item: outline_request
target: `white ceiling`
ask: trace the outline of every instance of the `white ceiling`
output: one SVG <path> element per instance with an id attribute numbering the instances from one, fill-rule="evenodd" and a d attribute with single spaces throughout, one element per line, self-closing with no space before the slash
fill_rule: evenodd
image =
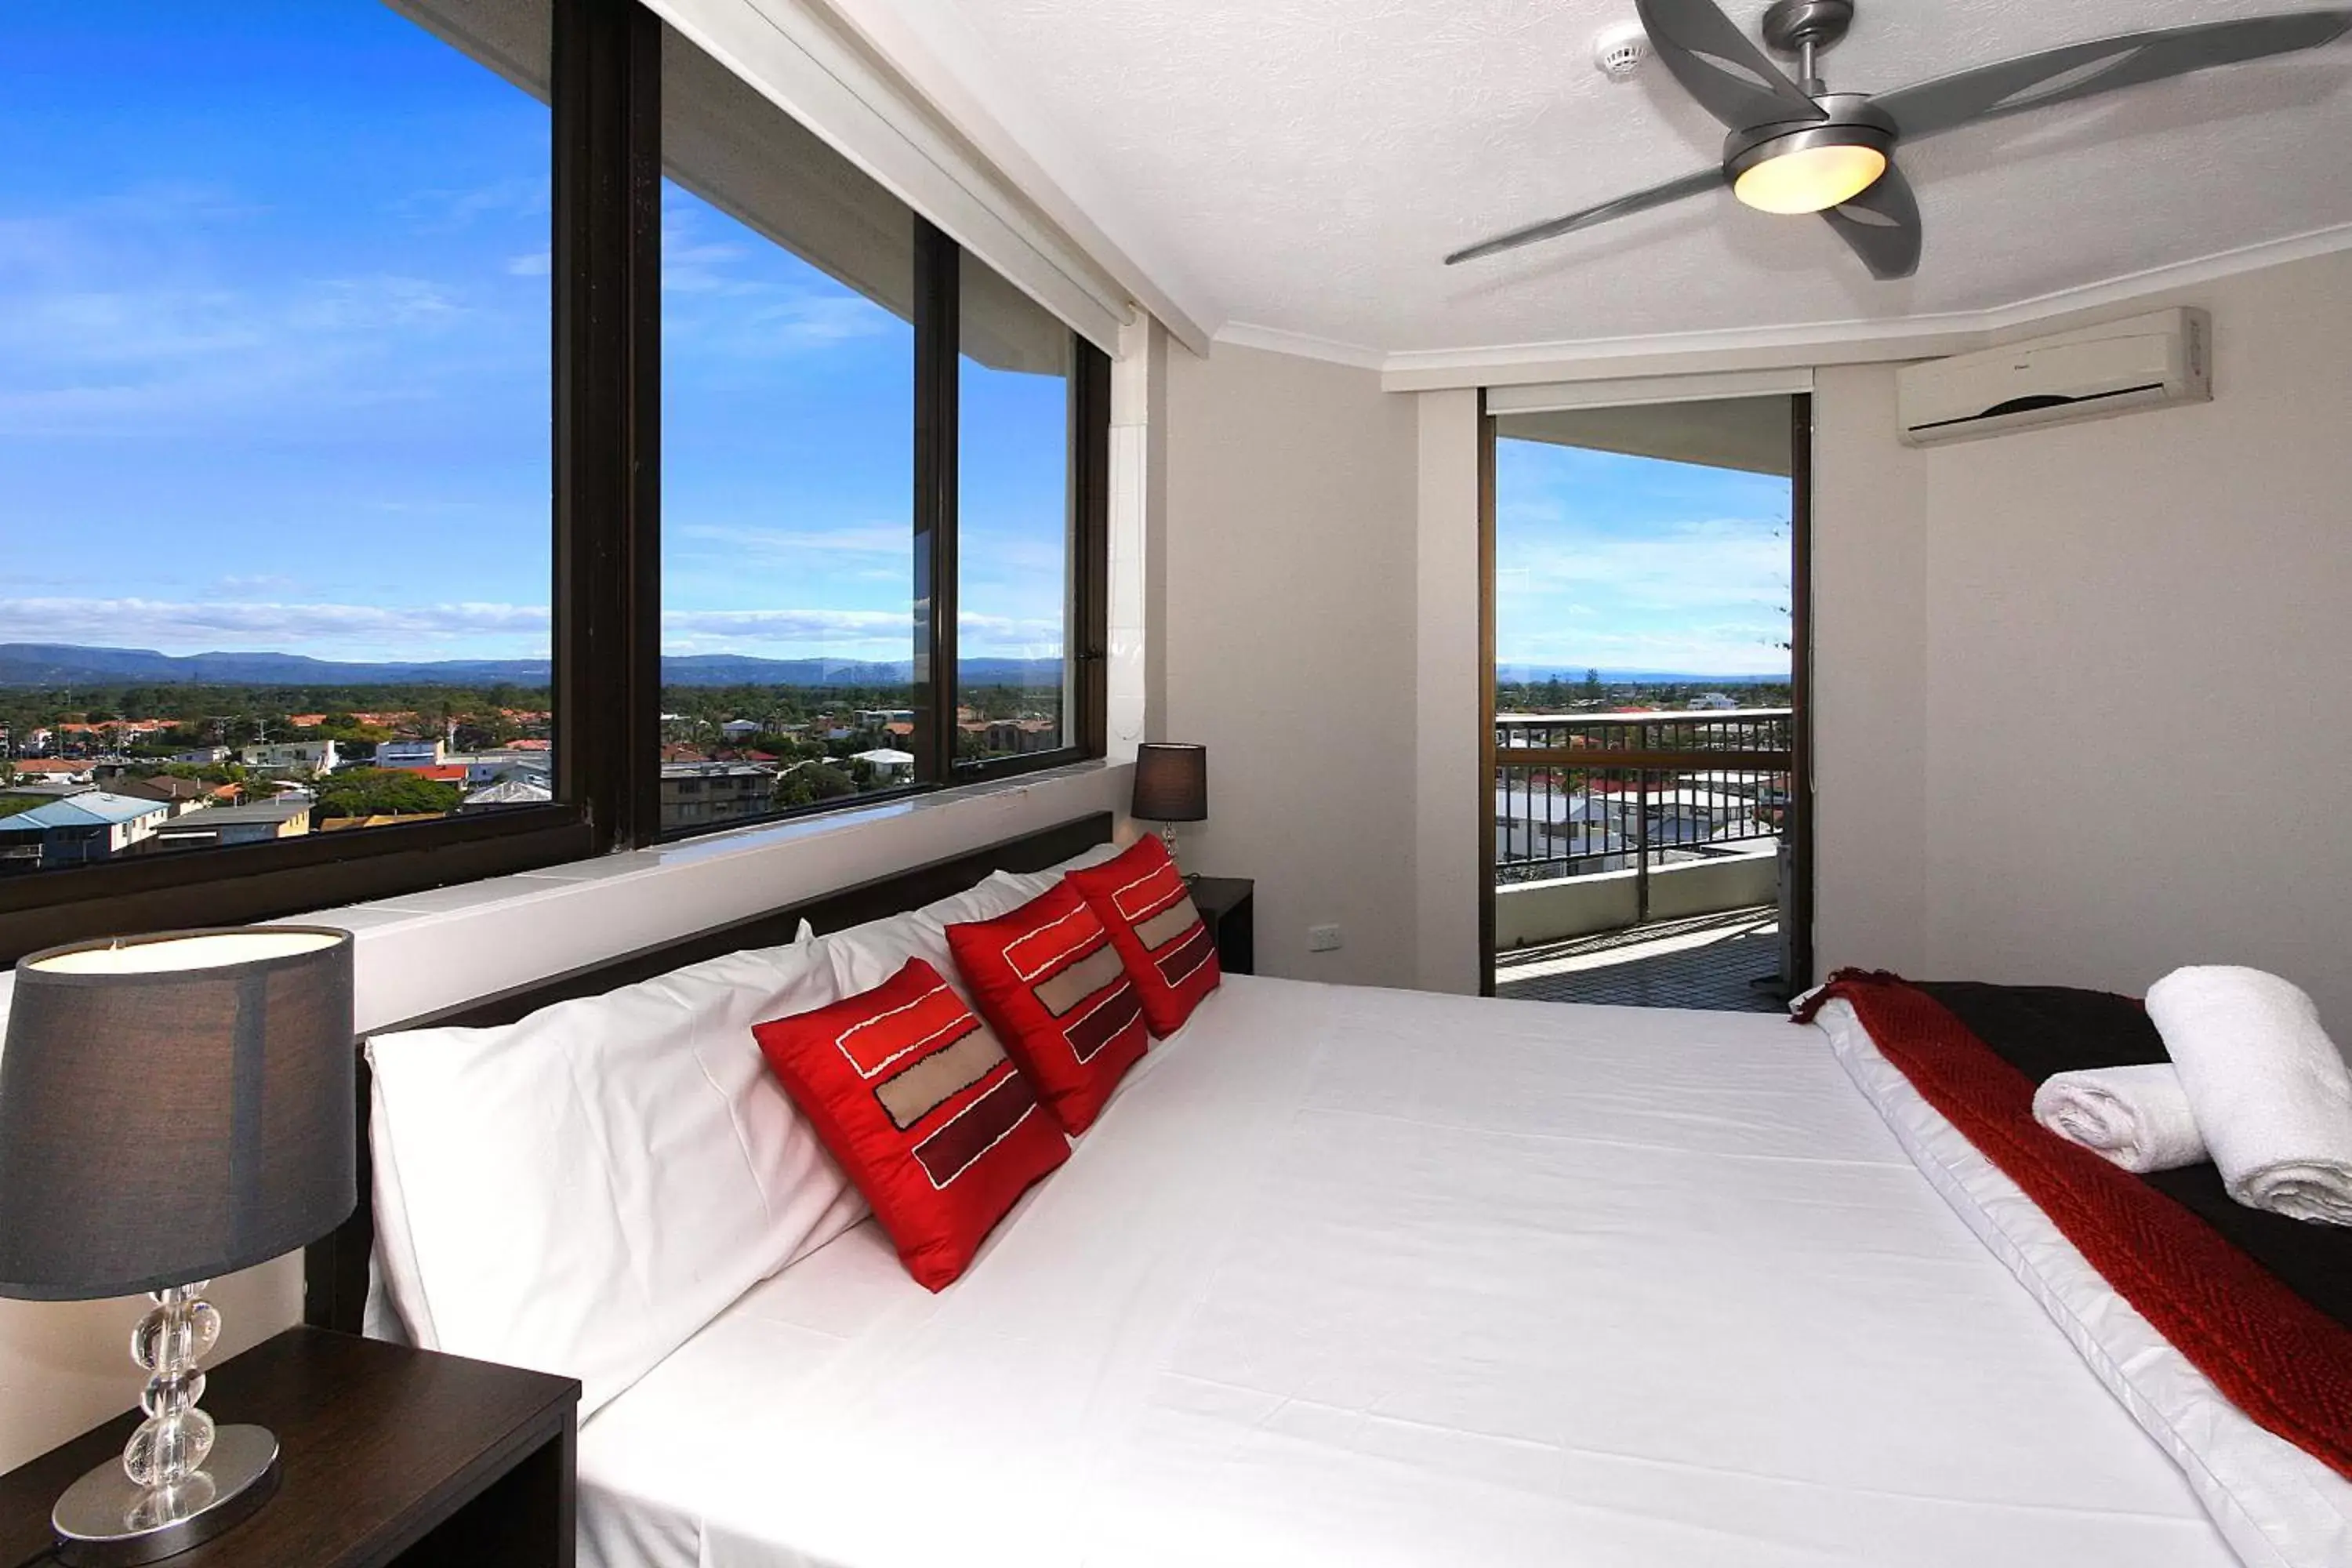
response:
<path id="1" fill-rule="evenodd" d="M 958 14 L 960 41 L 986 52 L 968 71 L 1043 167 L 1090 194 L 1091 216 L 1153 276 L 1181 279 L 1187 306 L 1210 328 L 1236 323 L 1389 353 L 1807 325 L 1990 310 L 2352 222 L 2352 45 L 2216 71 L 1958 132 L 1903 151 L 1927 226 L 1926 256 L 1915 279 L 1875 284 L 1823 222 L 1753 214 L 1721 192 L 1484 263 L 1446 269 L 1438 258 L 1462 243 L 1708 166 L 1723 132 L 1654 62 L 1632 83 L 1610 83 L 1591 64 L 1594 34 L 1633 16 L 1632 0 L 928 0 Z M 1824 60 L 1832 88 L 1882 91 L 1999 58 L 2111 33 L 2320 5 L 2295 0 L 1861 0 L 1853 35 Z M 1726 8 L 1753 34 L 1766 0 L 1730 0 Z"/>

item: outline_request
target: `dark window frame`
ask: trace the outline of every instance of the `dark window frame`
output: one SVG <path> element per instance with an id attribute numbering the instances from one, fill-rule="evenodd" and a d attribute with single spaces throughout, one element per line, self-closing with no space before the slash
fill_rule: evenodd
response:
<path id="1" fill-rule="evenodd" d="M 912 784 L 664 833 L 660 826 L 660 21 L 635 0 L 558 0 L 550 40 L 552 475 L 551 673 L 556 802 L 469 816 L 148 857 L 0 879 L 0 963 L 51 944 L 149 930 L 243 923 L 388 898 L 691 837 L 866 806 L 1104 755 L 1110 359 L 1075 332 L 1069 492 L 1074 519 L 1068 626 L 1073 670 L 1065 707 L 1071 742 L 1053 751 L 955 763 L 956 279 L 961 247 L 918 216 L 916 460 L 916 779 Z"/>

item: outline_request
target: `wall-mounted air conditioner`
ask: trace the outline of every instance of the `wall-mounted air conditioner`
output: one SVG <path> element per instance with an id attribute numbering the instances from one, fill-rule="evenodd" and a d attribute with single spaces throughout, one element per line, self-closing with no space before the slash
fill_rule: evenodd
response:
<path id="1" fill-rule="evenodd" d="M 1898 409 L 1905 442 L 1917 446 L 1969 438 L 2029 426 L 2094 418 L 2133 410 L 2210 400 L 2210 322 L 2204 311 L 2175 308 L 1966 355 L 1903 367 L 1897 374 Z"/>

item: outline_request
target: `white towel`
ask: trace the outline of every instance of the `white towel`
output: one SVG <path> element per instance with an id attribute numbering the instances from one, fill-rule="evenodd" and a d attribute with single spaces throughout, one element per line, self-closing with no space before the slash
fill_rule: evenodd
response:
<path id="1" fill-rule="evenodd" d="M 2044 1080 L 2036 1091 L 2032 1109 L 2038 1122 L 2061 1137 L 2089 1149 L 2126 1170 L 2142 1174 L 2200 1163 L 2209 1157 L 2177 1068 L 2168 1062 L 2060 1072 Z"/>
<path id="2" fill-rule="evenodd" d="M 2231 966 L 2193 966 L 2174 971 L 2148 991 L 2147 1008 L 2178 1068 L 2202 1136 L 2231 1197 L 2243 1204 L 2304 1220 L 2352 1226 L 2352 1073 L 2320 1024 L 2314 1003 L 2298 986 L 2262 971 Z"/>

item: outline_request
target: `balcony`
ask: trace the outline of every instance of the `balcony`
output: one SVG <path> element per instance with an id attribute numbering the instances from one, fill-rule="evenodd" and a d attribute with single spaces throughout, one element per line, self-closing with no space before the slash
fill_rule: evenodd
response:
<path id="1" fill-rule="evenodd" d="M 1681 1005 L 1706 993 L 1727 1007 L 1759 1005 L 1746 981 L 1779 968 L 1777 921 L 1782 864 L 1780 850 L 1792 798 L 1793 712 L 1786 708 L 1570 716 L 1505 715 L 1496 718 L 1494 863 L 1497 985 L 1503 994 L 1553 995 L 1573 974 L 1574 999 Z"/>

